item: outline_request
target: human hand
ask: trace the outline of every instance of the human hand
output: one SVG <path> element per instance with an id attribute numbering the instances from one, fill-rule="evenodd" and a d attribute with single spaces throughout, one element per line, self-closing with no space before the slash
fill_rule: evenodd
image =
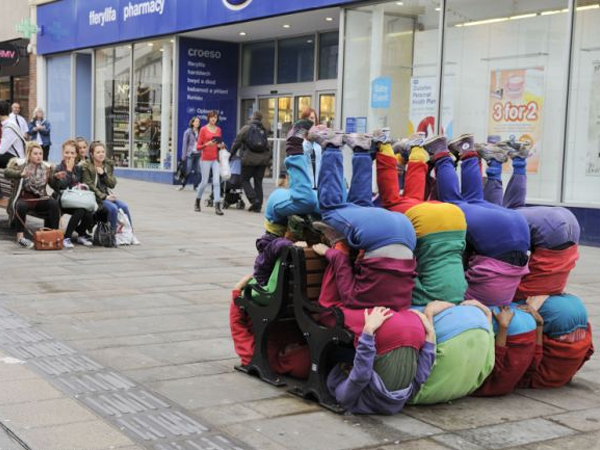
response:
<path id="1" fill-rule="evenodd" d="M 493 315 L 497 322 L 499 327 L 507 329 L 509 326 L 511 321 L 514 316 L 515 312 L 511 308 L 507 306 L 501 306 L 499 312 L 493 311 Z"/>
<path id="2" fill-rule="evenodd" d="M 324 244 L 320 243 L 313 245 L 312 248 L 313 250 L 317 255 L 324 256 L 328 249 L 329 251 L 330 247 Z"/>
<path id="3" fill-rule="evenodd" d="M 435 330 L 432 319 L 425 314 L 417 310 L 413 309 L 409 309 L 409 311 L 417 315 L 420 319 L 424 327 L 426 334 L 426 341 L 433 343 L 435 343 Z"/>
<path id="4" fill-rule="evenodd" d="M 527 297 L 526 304 L 536 311 L 538 311 L 549 297 L 548 295 L 541 295 L 537 296 Z"/>
<path id="5" fill-rule="evenodd" d="M 99 175 L 103 175 L 105 171 L 104 172 L 104 168 L 101 166 L 96 166 L 96 171 Z"/>
<path id="6" fill-rule="evenodd" d="M 33 171 L 28 167 L 26 167 L 23 171 L 21 175 L 22 178 L 28 178 L 32 176 L 33 175 Z"/>
<path id="7" fill-rule="evenodd" d="M 67 174 L 66 171 L 62 171 L 55 173 L 54 177 L 60 180 L 61 180 L 65 179 Z"/>
<path id="8" fill-rule="evenodd" d="M 432 321 L 434 316 L 451 307 L 456 306 L 452 303 L 438 300 L 435 300 L 429 303 L 428 303 L 424 310 L 423 314 L 427 316 Z"/>
<path id="9" fill-rule="evenodd" d="M 489 308 L 477 300 L 473 299 L 468 299 L 470 300 L 466 300 L 461 303 L 462 306 L 473 306 L 478 308 L 485 314 L 491 324 L 492 320 L 492 314 Z"/>
<path id="10" fill-rule="evenodd" d="M 253 275 L 252 274 L 248 274 L 241 278 L 235 286 L 234 289 L 240 291 L 242 291 L 246 286 L 249 282 L 249 281 L 253 279 Z"/>
<path id="11" fill-rule="evenodd" d="M 307 242 L 303 241 L 298 241 L 293 244 L 293 245 L 297 247 L 303 248 L 307 248 L 308 246 Z"/>
<path id="12" fill-rule="evenodd" d="M 367 309 L 364 310 L 364 314 L 365 324 L 362 332 L 372 335 L 377 331 L 383 323 L 393 315 L 393 312 L 388 308 L 380 307 L 376 307 L 372 309 L 370 315 Z"/>
<path id="13" fill-rule="evenodd" d="M 116 202 L 117 198 L 114 194 L 109 194 L 106 198 L 106 200 L 113 202 Z"/>
<path id="14" fill-rule="evenodd" d="M 536 326 L 539 327 L 544 325 L 544 320 L 542 316 L 540 315 L 538 311 L 531 306 L 527 304 L 523 305 L 518 305 L 517 308 L 528 313 L 532 315 L 536 323 Z"/>

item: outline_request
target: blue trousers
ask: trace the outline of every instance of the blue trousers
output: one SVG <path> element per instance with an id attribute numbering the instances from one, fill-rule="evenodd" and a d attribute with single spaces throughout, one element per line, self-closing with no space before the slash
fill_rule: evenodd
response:
<path id="1" fill-rule="evenodd" d="M 416 234 L 411 223 L 404 215 L 374 207 L 372 201 L 372 159 L 368 153 L 355 153 L 352 160 L 353 172 L 350 189 L 346 198 L 343 174 L 343 154 L 336 148 L 328 147 L 323 154 L 318 188 L 321 213 L 324 221 L 346 237 L 350 246 L 368 251 L 374 250 L 387 245 L 396 244 L 403 244 L 413 252 L 416 245 Z"/>
<path id="2" fill-rule="evenodd" d="M 106 210 L 108 214 L 108 219 L 113 229 L 116 230 L 117 226 L 117 220 L 118 210 L 122 209 L 128 217 L 131 224 L 133 227 L 133 224 L 129 209 L 127 204 L 121 200 L 118 199 L 114 202 L 106 200 L 103 201 L 103 206 Z"/>
<path id="3" fill-rule="evenodd" d="M 452 203 L 460 207 L 465 215 L 467 223 L 467 240 L 477 254 L 494 258 L 505 253 L 517 251 L 527 253 L 530 243 L 529 228 L 527 222 L 519 213 L 488 202 L 483 199 L 483 183 L 478 158 L 467 158 L 461 162 L 461 189 L 459 189 L 459 181 L 450 156 L 441 158 L 436 161 L 436 174 L 438 197 L 440 201 Z"/>
<path id="4" fill-rule="evenodd" d="M 312 187 L 312 182 L 310 177 L 307 163 L 304 155 L 293 155 L 286 158 L 285 163 L 289 180 L 289 189 L 280 188 L 275 190 L 270 196 L 267 202 L 265 215 L 267 220 L 273 223 L 283 224 L 287 224 L 287 217 L 294 214 L 301 215 L 309 214 L 318 211 L 318 202 L 315 192 Z"/>

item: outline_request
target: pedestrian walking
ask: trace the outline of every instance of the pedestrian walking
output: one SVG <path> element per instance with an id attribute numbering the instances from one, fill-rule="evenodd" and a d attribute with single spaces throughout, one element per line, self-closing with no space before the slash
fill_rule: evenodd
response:
<path id="1" fill-rule="evenodd" d="M 209 182 L 211 171 L 212 173 L 213 197 L 216 215 L 224 215 L 221 209 L 220 188 L 220 169 L 218 155 L 218 150 L 224 147 L 222 140 L 222 131 L 217 125 L 219 118 L 217 111 L 212 111 L 207 114 L 208 123 L 200 129 L 196 149 L 202 152 L 200 160 L 201 176 L 201 182 L 198 188 L 197 197 L 195 201 L 195 211 L 200 212 L 202 195 Z"/>
<path id="2" fill-rule="evenodd" d="M 263 179 L 266 167 L 270 164 L 272 158 L 270 149 L 267 138 L 267 132 L 262 122 L 263 117 L 261 111 L 255 111 L 252 116 L 250 122 L 241 129 L 237 135 L 231 150 L 232 158 L 239 150 L 242 164 L 242 187 L 250 203 L 249 211 L 260 213 L 263 201 L 263 191 L 262 187 Z M 253 185 L 249 182 L 253 181 Z"/>
<path id="3" fill-rule="evenodd" d="M 185 176 L 183 177 L 182 184 L 179 188 L 179 190 L 183 190 L 189 181 L 191 176 L 193 181 L 194 190 L 197 190 L 200 183 L 200 159 L 202 152 L 197 149 L 197 143 L 199 139 L 200 122 L 200 118 L 194 115 L 189 122 L 189 126 L 184 133 L 182 143 L 182 161 L 184 162 L 185 172 Z"/>

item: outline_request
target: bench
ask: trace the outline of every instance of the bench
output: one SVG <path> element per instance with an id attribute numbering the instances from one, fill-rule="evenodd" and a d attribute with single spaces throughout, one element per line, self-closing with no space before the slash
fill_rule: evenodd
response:
<path id="1" fill-rule="evenodd" d="M 9 201 L 13 191 L 14 187 L 13 180 L 6 178 L 4 173 L 5 171 L 4 169 L 0 169 L 0 191 L 1 195 L 0 202 L 0 208 L 7 209 Z M 41 219 L 45 219 L 43 215 L 37 214 L 34 212 L 29 212 L 28 215 L 34 217 Z M 12 227 L 14 224 L 8 224 Z"/>
<path id="2" fill-rule="evenodd" d="M 253 358 L 247 366 L 237 365 L 236 369 L 249 374 L 256 374 L 265 382 L 278 386 L 288 386 L 290 392 L 304 398 L 314 398 L 323 406 L 338 413 L 343 411 L 329 392 L 326 385 L 327 376 L 332 365 L 331 352 L 338 346 L 353 348 L 354 335 L 343 327 L 344 320 L 342 312 L 336 308 L 322 308 L 318 302 L 323 274 L 327 264 L 325 259 L 315 254 L 313 250 L 290 246 L 282 252 L 276 290 L 271 293 L 261 292 L 258 286 L 247 286 L 241 296 L 235 299 L 235 303 L 248 314 L 252 323 L 255 342 Z M 270 368 L 267 351 L 269 332 L 275 324 L 283 322 L 298 327 L 309 348 L 311 364 L 308 380 L 301 380 L 276 374 Z M 319 323 L 318 318 L 324 314 L 334 314 L 335 326 L 330 328 Z M 267 306 L 260 306 L 252 297 L 256 295 L 268 295 L 269 299 L 261 298 L 260 303 Z"/>

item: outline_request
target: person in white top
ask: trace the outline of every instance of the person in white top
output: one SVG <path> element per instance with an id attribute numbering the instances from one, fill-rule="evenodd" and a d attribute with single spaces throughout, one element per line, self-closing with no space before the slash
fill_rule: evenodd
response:
<path id="1" fill-rule="evenodd" d="M 15 157 L 24 158 L 25 156 L 25 141 L 22 136 L 19 127 L 9 118 L 10 108 L 9 103 L 5 101 L 0 101 L 0 119 L 2 126 L 2 136 L 0 142 L 0 168 L 5 168 L 10 160 Z"/>
<path id="2" fill-rule="evenodd" d="M 23 138 L 27 139 L 28 135 L 29 127 L 26 119 L 20 115 L 21 108 L 20 104 L 15 102 L 11 107 L 12 111 L 9 117 L 12 121 L 18 125 L 21 131 Z"/>

